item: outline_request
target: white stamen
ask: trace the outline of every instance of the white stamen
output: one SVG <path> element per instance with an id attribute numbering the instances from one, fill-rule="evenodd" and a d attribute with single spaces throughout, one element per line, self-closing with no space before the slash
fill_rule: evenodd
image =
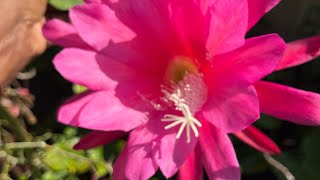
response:
<path id="1" fill-rule="evenodd" d="M 199 134 L 196 126 L 200 127 L 202 126 L 200 122 L 194 117 L 193 116 L 188 105 L 186 103 L 185 105 L 185 100 L 181 97 L 182 95 L 180 89 L 176 89 L 176 93 L 171 93 L 168 91 L 163 89 L 162 91 L 166 98 L 173 103 L 176 108 L 176 110 L 178 110 L 182 112 L 183 116 L 178 116 L 170 114 L 166 114 L 162 120 L 161 118 L 161 121 L 166 122 L 173 122 L 166 126 L 165 125 L 165 129 L 169 129 L 181 124 L 178 132 L 176 136 L 177 139 L 179 139 L 184 129 L 186 128 L 187 143 L 191 142 L 190 128 L 191 128 L 196 138 Z"/>
<path id="2" fill-rule="evenodd" d="M 160 120 L 163 122 L 171 122 L 164 129 L 170 129 L 179 125 L 180 125 L 179 129 L 176 135 L 176 137 L 178 140 L 186 127 L 186 131 L 187 143 L 190 143 L 191 139 L 191 129 L 195 137 L 199 137 L 199 133 L 197 128 L 202 126 L 201 122 L 194 117 L 194 115 L 202 106 L 206 100 L 207 92 L 206 86 L 203 81 L 201 74 L 187 74 L 184 79 L 177 83 L 172 82 L 171 86 L 161 86 L 161 90 L 164 96 L 163 101 L 172 106 L 176 110 L 181 112 L 183 114 L 180 116 L 171 114 L 167 114 Z"/>

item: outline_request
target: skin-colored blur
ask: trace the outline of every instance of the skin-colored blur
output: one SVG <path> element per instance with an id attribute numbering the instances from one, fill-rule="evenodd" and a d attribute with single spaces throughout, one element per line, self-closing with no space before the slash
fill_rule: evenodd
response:
<path id="1" fill-rule="evenodd" d="M 42 25 L 45 19 L 44 17 L 45 9 L 46 11 L 47 0 L 1 0 L 0 3 L 0 73 L 0 86 L 3 86 L 9 83 L 16 75 L 31 59 L 33 57 L 40 54 L 45 50 L 46 46 L 46 41 L 42 35 L 41 30 Z"/>

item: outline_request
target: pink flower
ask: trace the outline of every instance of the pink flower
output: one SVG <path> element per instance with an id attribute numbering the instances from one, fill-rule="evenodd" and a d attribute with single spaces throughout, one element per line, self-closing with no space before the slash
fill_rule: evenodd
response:
<path id="1" fill-rule="evenodd" d="M 199 167 L 204 166 L 210 179 L 240 179 L 239 167 L 234 150 L 227 134 L 242 130 L 259 118 L 259 105 L 257 93 L 253 84 L 273 71 L 277 66 L 284 52 L 285 44 L 276 33 L 245 40 L 245 33 L 252 22 L 257 21 L 251 19 L 247 0 L 212 1 L 204 0 L 120 0 L 113 1 L 105 0 L 87 0 L 87 4 L 76 6 L 70 10 L 71 25 L 56 19 L 47 22 L 43 30 L 47 39 L 66 48 L 54 58 L 54 66 L 68 81 L 88 87 L 88 91 L 70 99 L 58 111 L 58 120 L 63 123 L 98 131 L 84 137 L 92 144 L 81 144 L 87 147 L 105 143 L 122 136 L 126 132 L 130 132 L 127 144 L 114 166 L 114 179 L 148 179 L 160 168 L 164 175 L 168 178 L 175 174 L 191 153 L 199 152 Z M 111 132 L 112 136 L 105 137 Z"/>

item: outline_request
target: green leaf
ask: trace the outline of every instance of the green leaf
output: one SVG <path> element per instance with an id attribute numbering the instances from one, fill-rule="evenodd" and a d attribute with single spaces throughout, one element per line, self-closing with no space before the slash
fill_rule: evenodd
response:
<path id="1" fill-rule="evenodd" d="M 83 0 L 49 0 L 49 4 L 56 8 L 56 9 L 63 10 L 67 10 L 76 5 L 79 4 L 83 3 Z"/>
<path id="2" fill-rule="evenodd" d="M 52 146 L 54 147 L 51 147 L 47 148 L 42 158 L 42 161 L 50 168 L 55 171 L 61 171 L 66 170 L 71 174 L 82 174 L 86 172 L 91 168 L 92 162 L 88 159 L 80 155 L 83 153 L 73 150 L 67 151 L 58 146 L 56 147 Z"/>
<path id="3" fill-rule="evenodd" d="M 110 170 L 109 166 L 103 161 L 95 161 L 94 164 L 96 174 L 99 178 L 104 176 L 108 174 Z"/>
<path id="4" fill-rule="evenodd" d="M 97 148 L 91 149 L 87 151 L 87 157 L 93 160 L 94 165 L 96 174 L 99 178 L 104 176 L 108 174 L 111 170 L 110 165 L 109 165 L 104 161 L 103 150 L 104 152 L 103 147 L 99 147 Z"/>

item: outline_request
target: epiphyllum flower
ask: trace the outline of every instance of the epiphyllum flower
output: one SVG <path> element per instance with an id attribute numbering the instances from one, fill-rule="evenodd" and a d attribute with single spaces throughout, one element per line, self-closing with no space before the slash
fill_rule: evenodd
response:
<path id="1" fill-rule="evenodd" d="M 66 48 L 54 58 L 55 67 L 69 81 L 88 87 L 88 91 L 67 101 L 58 111 L 58 120 L 63 123 L 100 131 L 114 131 L 116 137 L 120 131 L 130 132 L 128 141 L 122 153 L 114 164 L 114 179 L 149 179 L 159 167 L 166 177 L 174 175 L 190 153 L 195 149 L 202 153 L 202 163 L 211 179 L 240 179 L 239 166 L 231 143 L 226 133 L 242 131 L 259 117 L 259 109 L 258 98 L 253 84 L 274 70 L 282 56 L 286 45 L 276 34 L 272 34 L 248 39 L 244 38 L 248 25 L 248 5 L 246 0 L 213 1 L 189 0 L 119 0 L 115 2 L 92 0 L 70 9 L 71 25 L 58 20 L 49 21 L 44 28 L 44 35 L 51 41 Z"/>

